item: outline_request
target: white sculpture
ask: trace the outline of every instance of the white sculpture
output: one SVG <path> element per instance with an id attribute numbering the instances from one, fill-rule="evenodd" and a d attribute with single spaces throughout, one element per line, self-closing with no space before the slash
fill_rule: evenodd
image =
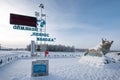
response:
<path id="1" fill-rule="evenodd" d="M 105 39 L 106 40 L 102 39 L 102 44 L 101 42 L 98 46 L 94 47 L 96 48 L 88 49 L 84 55 L 87 56 L 85 55 L 90 55 L 97 56 L 101 57 L 108 53 L 110 50 L 111 44 L 112 46 L 113 41 L 108 41 Z"/>

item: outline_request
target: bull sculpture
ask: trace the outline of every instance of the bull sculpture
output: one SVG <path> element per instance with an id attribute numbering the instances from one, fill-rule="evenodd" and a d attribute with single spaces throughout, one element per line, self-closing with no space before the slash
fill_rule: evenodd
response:
<path id="1" fill-rule="evenodd" d="M 106 40 L 102 39 L 102 43 L 99 44 L 99 45 L 92 49 L 87 49 L 86 54 L 85 52 L 84 56 L 89 55 L 101 57 L 106 55 L 110 50 L 111 44 L 112 46 L 113 41 L 108 41 L 105 39 Z"/>

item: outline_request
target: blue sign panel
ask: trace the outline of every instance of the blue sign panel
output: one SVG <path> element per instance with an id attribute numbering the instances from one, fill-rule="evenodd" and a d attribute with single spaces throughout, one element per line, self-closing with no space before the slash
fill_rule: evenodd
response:
<path id="1" fill-rule="evenodd" d="M 46 65 L 42 64 L 35 64 L 33 67 L 33 72 L 36 73 L 46 73 Z"/>
<path id="2" fill-rule="evenodd" d="M 35 77 L 40 76 L 47 76 L 49 71 L 49 61 L 47 60 L 36 60 L 38 61 L 33 61 L 32 64 L 32 76 L 37 76 Z"/>

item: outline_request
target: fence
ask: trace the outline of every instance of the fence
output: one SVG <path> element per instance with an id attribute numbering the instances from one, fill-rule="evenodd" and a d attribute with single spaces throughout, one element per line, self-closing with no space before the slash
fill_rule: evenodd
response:
<path id="1" fill-rule="evenodd" d="M 4 55 L 0 54 L 0 67 L 1 67 L 16 60 L 21 59 L 25 59 L 36 58 L 40 58 L 38 59 L 43 58 L 45 57 L 45 56 L 44 52 L 37 52 L 37 55 L 39 56 L 33 57 L 32 58 L 30 52 L 25 51 L 23 52 L 10 52 L 14 54 L 6 54 Z M 49 52 L 48 56 L 46 57 L 48 58 L 73 58 L 82 56 L 83 53 L 79 52 Z"/>
<path id="2" fill-rule="evenodd" d="M 18 59 L 18 54 L 9 54 L 7 55 L 0 55 L 0 67 L 4 65 L 14 61 Z"/>

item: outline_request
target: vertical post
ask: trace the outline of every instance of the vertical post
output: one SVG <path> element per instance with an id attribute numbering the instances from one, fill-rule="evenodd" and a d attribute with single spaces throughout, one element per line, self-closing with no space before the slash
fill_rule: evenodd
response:
<path id="1" fill-rule="evenodd" d="M 40 16 L 41 14 L 40 18 L 42 21 L 42 8 L 44 8 L 43 4 L 40 4 L 41 12 Z M 40 45 L 40 50 L 42 53 L 42 46 L 43 48 L 42 42 L 41 40 Z M 42 33 L 42 27 L 40 27 L 40 33 Z M 42 39 L 42 36 L 41 37 Z"/>
<path id="2" fill-rule="evenodd" d="M 45 23 L 45 28 L 44 33 L 46 33 L 46 25 Z M 45 16 L 45 22 L 46 20 L 46 14 Z M 45 42 L 44 41 L 44 43 L 45 43 Z"/>
<path id="3" fill-rule="evenodd" d="M 34 56 L 35 48 L 35 43 L 32 39 L 31 44 L 31 56 Z"/>
<path id="4" fill-rule="evenodd" d="M 44 9 L 44 5 L 41 3 L 39 7 L 40 7 L 41 11 L 40 18 L 42 21 L 42 9 Z M 41 52 L 44 46 L 43 44 L 42 46 L 42 41 L 40 41 L 40 50 Z M 44 32 L 43 31 L 41 26 L 40 29 L 40 33 Z M 41 37 L 42 39 L 42 36 Z"/>
<path id="5" fill-rule="evenodd" d="M 38 46 L 37 35 L 36 37 L 36 46 L 35 44 L 36 48 L 34 49 L 36 49 L 36 53 L 37 55 Z M 39 18 L 39 12 L 35 12 L 35 17 L 36 15 L 37 20 L 39 20 L 38 16 Z M 37 28 L 38 28 L 38 24 L 36 24 Z M 40 29 L 38 29 L 38 30 L 39 30 Z M 37 32 L 38 32 L 38 31 L 37 30 Z"/>

